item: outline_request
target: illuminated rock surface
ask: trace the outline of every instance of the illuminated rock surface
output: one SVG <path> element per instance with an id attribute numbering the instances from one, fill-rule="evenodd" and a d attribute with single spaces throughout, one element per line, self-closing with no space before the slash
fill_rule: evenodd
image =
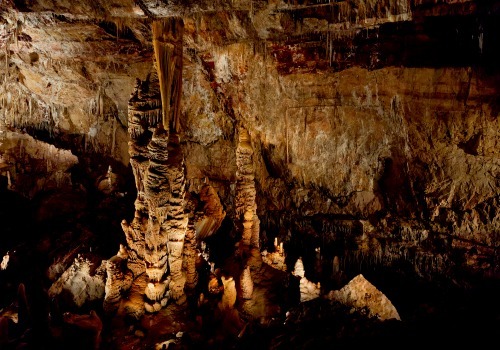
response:
<path id="1" fill-rule="evenodd" d="M 435 336 L 460 345 L 463 339 L 486 340 L 499 329 L 499 284 L 500 103 L 500 1 L 418 0 L 345 1 L 313 0 L 164 1 L 98 0 L 5 0 L 0 2 L 0 253 L 0 341 L 9 348 L 45 343 L 48 348 L 76 348 L 71 336 L 87 332 L 64 323 L 64 312 L 89 317 L 91 309 L 102 321 L 100 349 L 151 349 L 162 344 L 184 348 L 320 348 L 325 343 L 341 346 L 363 338 L 370 345 L 383 338 L 424 343 Z M 339 291 L 360 273 L 391 301 L 402 321 L 376 320 L 381 310 L 367 314 L 324 298 L 326 291 Z M 25 285 L 31 318 L 24 325 L 13 324 L 19 284 Z M 89 259 L 90 264 L 71 265 L 79 255 Z M 99 268 L 99 283 L 92 272 Z"/>
<path id="2" fill-rule="evenodd" d="M 382 320 L 387 320 L 392 319 L 401 320 L 399 315 L 396 309 L 388 298 L 360 274 L 354 278 L 345 286 L 338 290 L 329 292 L 327 297 L 333 300 L 335 300 L 347 306 L 351 306 L 359 310 L 366 308 L 370 317 L 377 317 Z"/>

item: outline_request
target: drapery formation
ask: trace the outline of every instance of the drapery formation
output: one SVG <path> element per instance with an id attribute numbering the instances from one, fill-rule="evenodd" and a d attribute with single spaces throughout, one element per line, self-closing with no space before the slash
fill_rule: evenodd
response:
<path id="1" fill-rule="evenodd" d="M 179 121 L 180 105 L 182 82 L 182 59 L 183 35 L 184 25 L 182 19 L 178 18 L 166 18 L 154 21 L 152 26 L 153 42 L 161 93 L 162 109 L 162 123 L 164 128 L 175 132 L 179 132 Z"/>

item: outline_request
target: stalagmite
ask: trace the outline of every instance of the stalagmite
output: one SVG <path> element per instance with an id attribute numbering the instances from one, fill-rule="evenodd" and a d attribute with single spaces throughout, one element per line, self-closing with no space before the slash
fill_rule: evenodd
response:
<path id="1" fill-rule="evenodd" d="M 315 299 L 319 297 L 321 293 L 321 289 L 320 282 L 316 283 L 309 281 L 306 277 L 302 277 L 300 280 L 300 286 L 299 284 L 300 292 L 300 302 L 304 302 Z"/>
<path id="2" fill-rule="evenodd" d="M 222 310 L 228 310 L 233 308 L 236 302 L 237 296 L 236 286 L 233 277 L 228 277 L 222 276 L 221 278 L 223 286 L 223 293 L 222 298 L 219 304 L 219 308 Z"/>
<path id="3" fill-rule="evenodd" d="M 285 261 L 286 257 L 285 251 L 283 247 L 283 242 L 278 243 L 277 236 L 274 241 L 274 252 L 268 252 L 265 250 L 261 253 L 263 262 L 276 269 L 286 272 L 287 270 L 287 266 Z"/>
<path id="4" fill-rule="evenodd" d="M 107 275 L 105 287 L 105 293 L 103 305 L 104 311 L 108 313 L 116 311 L 122 298 L 124 293 L 129 290 L 131 285 L 133 276 L 131 270 L 125 271 L 126 264 L 125 264 L 127 256 L 122 253 L 124 249 L 122 245 L 117 255 L 106 261 L 106 269 Z"/>
<path id="5" fill-rule="evenodd" d="M 167 233 L 168 245 L 168 261 L 171 279 L 169 286 L 171 293 L 171 297 L 178 302 L 182 302 L 185 296 L 184 291 L 184 286 L 186 279 L 185 274 L 182 270 L 183 253 L 185 236 L 188 226 L 188 216 L 184 209 L 186 205 L 185 200 L 185 170 L 184 157 L 177 137 L 173 134 L 170 144 L 169 158 L 167 164 L 167 174 L 170 185 L 170 197 L 168 202 L 167 217 L 165 228 Z"/>
<path id="6" fill-rule="evenodd" d="M 301 277 L 301 278 L 305 276 L 305 272 L 303 263 L 301 257 L 299 257 L 294 266 L 294 270 L 292 273 L 294 276 Z"/>
<path id="7" fill-rule="evenodd" d="M 1 270 L 5 270 L 7 269 L 10 258 L 9 252 L 7 252 L 3 257 L 2 262 L 0 264 L 0 268 Z"/>
<path id="8" fill-rule="evenodd" d="M 143 82 L 139 80 L 129 102 L 129 128 L 130 138 L 129 147 L 130 161 L 134 173 L 137 190 L 134 220 L 129 224 L 124 220 L 122 224 L 128 247 L 128 257 L 127 265 L 136 278 L 145 271 L 147 278 L 137 283 L 142 286 L 145 302 L 143 307 L 146 312 L 157 312 L 172 298 L 180 304 L 185 300 L 184 289 L 186 278 L 183 268 L 184 241 L 188 226 L 188 218 L 185 208 L 185 164 L 177 132 L 179 123 L 178 115 L 181 90 L 182 62 L 182 48 L 183 22 L 178 19 L 171 18 L 153 22 L 153 40 L 156 62 L 156 70 Z M 141 312 L 139 304 L 140 294 L 134 280 L 132 288 L 136 296 L 128 302 L 128 312 L 140 316 Z M 162 118 L 157 118 L 160 114 L 160 105 Z M 192 285 L 194 279 L 190 276 Z M 134 307 L 138 308 L 136 313 Z"/>
<path id="9" fill-rule="evenodd" d="M 189 220 L 188 227 L 186 231 L 184 246 L 184 259 L 183 263 L 186 274 L 186 281 L 185 286 L 187 290 L 191 291 L 195 288 L 198 281 L 198 274 L 196 270 L 196 262 L 198 254 L 196 247 L 196 232 L 192 220 Z"/>
<path id="10" fill-rule="evenodd" d="M 294 266 L 294 270 L 292 271 L 292 275 L 300 278 L 299 286 L 300 294 L 300 301 L 303 302 L 307 301 L 312 300 L 319 297 L 321 293 L 321 289 L 320 282 L 314 283 L 308 280 L 305 276 L 305 271 L 301 256 L 299 257 L 296 262 Z"/>
<path id="11" fill-rule="evenodd" d="M 240 277 L 240 283 L 242 294 L 242 298 L 245 299 L 250 299 L 252 298 L 253 290 L 253 283 L 251 275 L 250 267 L 248 265 L 243 271 Z"/>
<path id="12" fill-rule="evenodd" d="M 242 237 L 242 243 L 246 246 L 250 246 L 256 248 L 260 246 L 259 242 L 260 222 L 257 215 L 256 194 L 254 175 L 255 169 L 253 161 L 253 150 L 250 135 L 246 129 L 240 126 L 239 133 L 238 144 L 236 152 L 237 173 L 236 196 L 236 215 L 241 220 L 243 228 Z"/>
<path id="13" fill-rule="evenodd" d="M 104 296 L 105 286 L 105 274 L 106 268 L 104 262 L 94 271 L 91 270 L 92 262 L 88 259 L 80 255 L 74 259 L 74 261 L 72 265 L 61 275 L 57 281 L 52 284 L 48 291 L 48 295 L 53 298 L 61 294 L 63 291 L 71 295 L 73 301 L 76 306 L 81 307 L 87 302 L 91 302 L 100 299 Z"/>

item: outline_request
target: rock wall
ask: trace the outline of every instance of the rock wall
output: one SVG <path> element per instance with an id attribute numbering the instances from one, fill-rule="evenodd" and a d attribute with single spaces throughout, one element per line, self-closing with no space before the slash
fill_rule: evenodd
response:
<path id="1" fill-rule="evenodd" d="M 345 264 L 357 265 L 361 259 L 374 265 L 405 266 L 422 276 L 451 276 L 473 274 L 498 277 L 499 265 L 497 250 L 500 220 L 498 191 L 500 174 L 498 100 L 499 82 L 498 57 L 499 2 L 463 1 L 230 1 L 201 2 L 196 6 L 179 2 L 136 1 L 90 2 L 81 0 L 68 5 L 65 1 L 2 2 L 1 42 L 6 48 L 0 58 L 7 65 L 2 72 L 2 127 L 25 132 L 61 148 L 71 149 L 84 164 L 107 167 L 101 156 L 129 167 L 127 127 L 134 136 L 135 125 L 126 120 L 128 101 L 136 80 L 147 81 L 154 57 L 151 22 L 165 16 L 182 16 L 184 24 L 182 90 L 178 120 L 179 146 L 185 158 L 187 191 L 199 196 L 201 184 L 209 182 L 216 190 L 228 218 L 236 223 L 241 210 L 237 203 L 239 126 L 244 126 L 250 138 L 256 203 L 249 212 L 260 219 L 260 242 L 252 244 L 270 248 L 275 237 L 285 244 L 289 269 L 300 255 L 307 269 L 319 279 L 322 273 L 314 264 L 331 266 L 335 255 Z M 161 118 L 159 101 L 140 113 L 149 122 Z M 137 179 L 146 179 L 144 173 L 130 160 Z M 314 249 L 320 246 L 322 262 L 317 261 Z M 146 191 L 140 181 L 135 183 L 139 193 Z"/>

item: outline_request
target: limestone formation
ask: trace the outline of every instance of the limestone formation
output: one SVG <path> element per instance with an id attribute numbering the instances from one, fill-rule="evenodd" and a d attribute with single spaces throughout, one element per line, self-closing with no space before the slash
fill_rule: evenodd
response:
<path id="1" fill-rule="evenodd" d="M 302 278 L 305 277 L 305 271 L 301 256 L 299 257 L 296 262 L 294 266 L 294 271 L 293 269 L 292 273 L 294 276 Z"/>
<path id="2" fill-rule="evenodd" d="M 397 310 L 388 298 L 379 290 L 368 281 L 364 277 L 361 273 L 350 281 L 349 283 L 339 290 L 330 291 L 327 296 L 330 300 L 335 300 L 358 310 L 365 308 L 368 310 L 368 316 L 372 317 L 376 317 L 382 320 L 387 320 L 392 319 L 401 320 Z"/>
<path id="3" fill-rule="evenodd" d="M 260 222 L 257 215 L 256 194 L 254 175 L 255 170 L 254 166 L 252 141 L 249 133 L 245 128 L 241 127 L 239 129 L 238 143 L 236 151 L 237 174 L 235 211 L 238 219 L 241 220 L 242 228 L 242 241 L 245 246 L 260 247 Z"/>
<path id="4" fill-rule="evenodd" d="M 232 310 L 241 307 L 252 318 L 266 317 L 277 304 L 292 301 L 283 289 L 299 287 L 302 302 L 322 295 L 320 284 L 342 288 L 346 277 L 360 272 L 400 274 L 421 286 L 439 281 L 461 287 L 499 280 L 500 192 L 499 35 L 500 0 L 314 0 L 161 1 L 147 0 L 0 0 L 0 146 L 1 302 L 8 303 L 9 288 L 38 270 L 53 282 L 49 296 L 69 295 L 77 304 L 104 299 L 104 310 L 137 319 L 184 300 L 184 293 L 195 301 L 202 289 L 212 307 L 223 297 L 226 288 L 216 267 L 234 276 L 241 298 Z M 81 249 L 115 253 L 106 244 L 117 244 L 122 229 L 126 251 L 113 256 L 95 256 L 90 267 L 67 268 Z M 361 294 L 340 295 L 354 309 L 358 300 L 372 301 L 378 294 L 360 282 Z M 124 195 L 115 196 L 121 180 L 138 190 L 134 204 Z M 162 320 L 170 309 L 143 318 L 161 323 L 162 332 L 175 323 Z M 167 339 L 142 330 L 135 333 L 150 345 Z M 215 349 L 222 334 L 201 330 Z M 243 291 L 248 268 L 254 285 L 253 293 Z M 218 329 L 220 324 L 204 318 L 203 325 Z M 106 283 L 99 263 L 106 258 Z M 319 301 L 298 307 L 310 311 Z M 27 277 L 34 283 L 41 276 Z"/>
<path id="5" fill-rule="evenodd" d="M 0 264 L 0 268 L 1 270 L 5 270 L 7 269 L 10 258 L 9 252 L 8 252 L 3 256 L 2 261 Z"/>
<path id="6" fill-rule="evenodd" d="M 169 297 L 182 304 L 184 297 L 184 286 L 187 279 L 182 269 L 184 241 L 188 225 L 188 217 L 185 211 L 185 173 L 184 158 L 177 132 L 179 127 L 179 100 L 181 92 L 182 52 L 182 21 L 172 19 L 153 22 L 153 39 L 156 61 L 156 71 L 144 82 L 138 81 L 129 103 L 129 131 L 131 139 L 129 143 L 130 160 L 134 173 L 138 194 L 135 204 L 136 208 L 135 217 L 131 224 L 122 223 L 129 248 L 128 265 L 136 277 L 145 270 L 149 280 L 144 291 L 146 299 L 145 309 L 149 312 L 156 312 L 167 304 Z"/>
<path id="7" fill-rule="evenodd" d="M 303 302 L 309 301 L 317 298 L 320 297 L 321 293 L 321 287 L 320 282 L 314 283 L 310 281 L 305 277 L 301 277 L 299 285 L 300 295 L 300 301 Z"/>
<path id="8" fill-rule="evenodd" d="M 240 279 L 241 297 L 244 299 L 251 299 L 252 297 L 254 284 L 252 278 L 250 268 L 248 265 L 243 271 L 241 274 Z"/>
<path id="9" fill-rule="evenodd" d="M 0 162 L 0 173 L 5 173 L 8 182 L 7 186 L 9 190 L 14 190 L 28 198 L 32 198 L 40 192 L 51 190 L 68 190 L 72 185 L 70 169 L 79 163 L 78 159 L 70 150 L 60 149 L 51 144 L 39 140 L 25 133 L 8 131 L 2 131 L 0 134 L 0 153 L 2 154 L 3 166 Z M 39 176 L 40 172 L 45 175 Z"/>
<path id="10" fill-rule="evenodd" d="M 197 213 L 195 218 L 196 238 L 199 240 L 203 240 L 214 234 L 220 227 L 226 215 L 225 211 L 216 190 L 209 184 L 205 183 L 201 188 L 199 193 L 201 202 L 203 203 L 203 208 Z"/>
<path id="11" fill-rule="evenodd" d="M 180 103 L 182 84 L 183 50 L 183 38 L 184 24 L 182 18 L 171 17 L 153 21 L 152 27 L 153 43 L 161 93 L 162 119 L 162 124 L 165 129 L 174 132 L 178 132 L 180 125 Z"/>
<path id="12" fill-rule="evenodd" d="M 48 295 L 53 298 L 59 295 L 64 291 L 68 292 L 72 297 L 74 304 L 79 307 L 83 306 L 86 302 L 90 302 L 104 298 L 106 267 L 104 260 L 100 266 L 96 268 L 92 266 L 95 265 L 88 259 L 81 255 L 79 255 L 74 261 L 72 265 L 61 275 L 57 281 L 52 284 L 48 291 Z"/>
<path id="13" fill-rule="evenodd" d="M 128 256 L 125 251 L 125 247 L 121 246 L 119 253 L 113 257 L 106 261 L 106 273 L 107 273 L 103 306 L 105 312 L 111 313 L 117 310 L 125 292 L 129 290 L 131 286 L 133 278 L 132 272 L 126 268 L 126 260 Z"/>
<path id="14" fill-rule="evenodd" d="M 190 218 L 186 232 L 184 246 L 184 258 L 183 263 L 186 276 L 186 281 L 185 286 L 188 291 L 193 291 L 198 281 L 198 273 L 196 269 L 196 263 L 198 259 L 199 253 L 197 248 L 196 237 L 196 231 L 193 224 Z"/>
<path id="15" fill-rule="evenodd" d="M 119 306 L 122 308 L 118 310 L 118 313 L 124 312 L 122 313 L 132 319 L 139 319 L 143 316 L 146 311 L 150 312 L 154 311 L 150 303 L 145 303 L 145 299 L 144 295 L 148 284 L 148 276 L 144 273 L 134 279 L 132 284 L 127 294 L 126 298 L 123 299 L 123 303 Z"/>
<path id="16" fill-rule="evenodd" d="M 220 310 L 224 311 L 228 310 L 233 309 L 236 302 L 237 296 L 236 285 L 233 276 L 225 277 L 227 276 L 222 276 L 221 278 L 223 286 L 223 294 L 219 306 Z"/>
<path id="17" fill-rule="evenodd" d="M 279 239 L 275 238 L 274 245 L 274 251 L 268 253 L 267 250 L 262 251 L 261 256 L 262 254 L 262 261 L 272 267 L 279 270 L 286 272 L 287 268 L 286 261 L 285 262 L 286 256 L 285 251 L 283 247 L 283 241 L 279 245 L 277 240 Z"/>
<path id="18" fill-rule="evenodd" d="M 120 179 L 118 175 L 119 174 L 114 173 L 112 168 L 110 165 L 106 173 L 102 178 L 98 179 L 97 188 L 98 190 L 107 195 L 116 194 L 120 191 Z"/>

